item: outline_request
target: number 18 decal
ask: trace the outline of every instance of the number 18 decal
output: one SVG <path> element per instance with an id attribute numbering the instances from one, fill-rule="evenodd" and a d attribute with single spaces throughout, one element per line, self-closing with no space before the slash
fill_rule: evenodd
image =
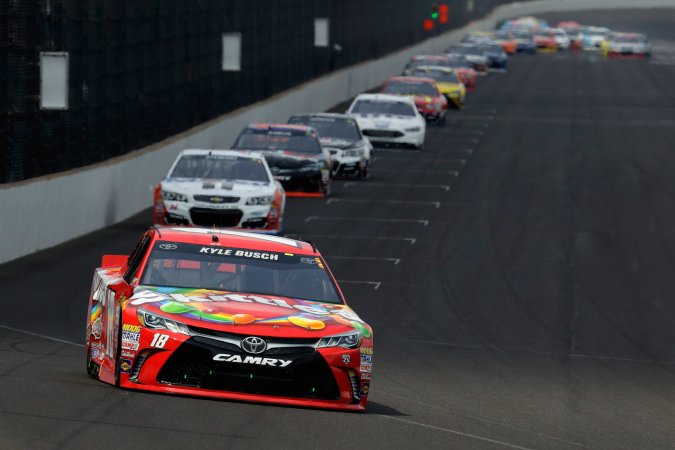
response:
<path id="1" fill-rule="evenodd" d="M 169 338 L 169 335 L 164 335 L 159 333 L 155 333 L 152 340 L 150 345 L 151 347 L 160 348 L 164 348 L 164 347 L 167 342 Z"/>

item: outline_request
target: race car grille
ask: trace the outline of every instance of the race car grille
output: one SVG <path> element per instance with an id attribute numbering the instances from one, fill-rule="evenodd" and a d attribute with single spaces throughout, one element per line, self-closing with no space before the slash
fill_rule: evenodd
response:
<path id="1" fill-rule="evenodd" d="M 295 174 L 287 176 L 278 176 L 276 177 L 282 185 L 285 191 L 290 192 L 321 192 L 322 188 L 321 173 L 316 174 L 304 175 Z"/>
<path id="2" fill-rule="evenodd" d="M 313 399 L 334 400 L 340 397 L 339 389 L 329 366 L 318 352 L 289 354 L 280 359 L 269 357 L 264 359 L 258 355 L 254 356 L 232 350 L 225 351 L 221 348 L 191 338 L 175 350 L 159 372 L 156 380 L 161 383 L 205 389 L 263 395 Z M 244 363 L 246 358 L 255 359 L 257 363 Z M 291 362 L 284 367 L 280 367 L 280 361 Z M 214 361 L 214 357 L 222 359 Z M 260 363 L 268 360 L 268 364 Z"/>
<path id="3" fill-rule="evenodd" d="M 201 327 L 189 326 L 190 333 L 196 341 L 212 346 L 237 352 L 241 352 L 240 341 L 250 335 L 242 334 L 228 333 Z M 314 348 L 319 339 L 311 338 L 274 338 L 264 337 L 267 344 L 267 350 L 260 355 L 265 356 L 274 356 L 305 353 L 310 353 L 314 352 Z"/>
<path id="4" fill-rule="evenodd" d="M 217 210 L 205 208 L 191 208 L 190 213 L 193 224 L 199 226 L 209 227 L 213 226 L 218 227 L 234 227 L 238 225 L 242 217 L 243 213 L 240 209 Z"/>
<path id="5" fill-rule="evenodd" d="M 195 195 L 194 198 L 195 201 L 218 204 L 235 203 L 239 202 L 240 197 L 230 196 L 206 195 Z"/>
<path id="6" fill-rule="evenodd" d="M 363 130 L 363 134 L 370 137 L 386 137 L 393 138 L 400 137 L 405 134 L 399 131 L 389 130 L 367 129 Z"/>

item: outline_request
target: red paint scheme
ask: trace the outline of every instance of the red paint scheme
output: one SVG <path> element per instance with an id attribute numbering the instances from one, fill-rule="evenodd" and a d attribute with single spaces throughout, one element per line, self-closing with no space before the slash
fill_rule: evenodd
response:
<path id="1" fill-rule="evenodd" d="M 400 76 L 396 77 L 391 77 L 385 81 L 380 92 L 390 94 L 397 94 L 386 90 L 392 84 L 403 82 L 425 84 L 430 84 L 436 93 L 434 96 L 424 95 L 411 95 L 419 113 L 428 119 L 433 118 L 438 118 L 446 112 L 448 108 L 448 102 L 446 97 L 441 93 L 435 80 L 429 78 Z M 402 93 L 401 95 L 406 95 Z"/>
<path id="2" fill-rule="evenodd" d="M 138 279 L 142 274 L 151 250 L 156 243 L 182 243 L 280 253 L 287 253 L 319 259 L 325 264 L 319 253 L 309 243 L 240 232 L 173 227 L 153 227 L 144 234 L 127 262 L 126 256 L 110 255 L 103 256 L 104 266 L 108 263 L 123 263 L 119 268 L 99 268 L 95 275 L 89 302 L 86 340 L 89 375 L 107 383 L 129 389 L 237 400 L 344 410 L 363 410 L 367 403 L 371 374 L 373 340 L 371 327 L 362 322 L 344 302 L 344 297 L 328 267 L 324 268 L 335 284 L 342 303 L 336 304 L 319 303 L 276 296 L 236 294 L 241 300 L 233 301 L 206 300 L 207 295 L 228 295 L 223 291 L 198 292 L 193 295 L 203 295 L 205 300 L 180 304 L 212 315 L 221 312 L 255 316 L 255 322 L 215 323 L 205 319 L 163 312 L 158 305 L 162 300 L 140 296 L 149 292 L 161 297 L 168 295 L 138 287 Z M 356 318 L 362 333 L 362 340 L 358 348 L 326 347 L 315 349 L 329 367 L 339 391 L 339 398 L 333 400 L 265 395 L 159 383 L 157 379 L 159 372 L 175 350 L 191 336 L 177 332 L 147 328 L 138 320 L 138 308 L 186 325 L 223 332 L 267 338 L 318 338 L 354 331 Z M 308 326 L 285 322 L 264 323 L 264 321 L 291 313 L 312 316 L 305 308 L 326 308 L 330 315 L 316 316 L 316 320 L 308 319 Z M 124 369 L 125 359 L 135 363 L 140 355 L 149 352 L 150 356 L 143 362 L 135 380 Z M 120 339 L 123 330 L 138 334 L 138 349 L 125 350 Z M 348 371 L 356 374 L 361 391 L 358 399 L 353 393 Z M 170 336 L 161 347 L 151 345 L 158 333 Z M 310 328 L 311 323 L 320 323 L 323 328 Z M 371 363 L 362 365 L 363 356 Z M 136 270 L 128 269 L 136 264 Z M 241 298 L 253 298 L 244 302 Z"/>

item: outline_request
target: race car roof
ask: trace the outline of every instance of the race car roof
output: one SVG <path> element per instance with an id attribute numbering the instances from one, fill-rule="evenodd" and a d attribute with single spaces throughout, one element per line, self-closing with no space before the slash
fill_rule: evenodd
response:
<path id="1" fill-rule="evenodd" d="M 313 245 L 309 243 L 288 238 L 234 230 L 212 229 L 192 227 L 154 227 L 157 232 L 157 240 L 205 245 L 218 245 L 257 250 L 262 250 L 300 254 L 313 255 L 317 254 Z"/>
<path id="2" fill-rule="evenodd" d="M 444 66 L 424 65 L 426 66 L 419 66 L 414 69 L 414 71 L 435 71 L 447 73 L 454 73 L 455 69 L 450 67 Z"/>
<path id="3" fill-rule="evenodd" d="M 312 130 L 312 128 L 304 125 L 293 124 L 279 123 L 252 123 L 248 125 L 248 128 L 260 129 L 265 130 L 289 130 L 306 132 Z"/>
<path id="4" fill-rule="evenodd" d="M 386 80 L 385 83 L 396 82 L 415 83 L 424 84 L 422 83 L 431 84 L 436 84 L 436 81 L 430 78 L 423 77 L 405 76 L 394 76 L 396 77 L 391 77 Z"/>
<path id="5" fill-rule="evenodd" d="M 292 118 L 293 117 L 308 117 L 312 118 L 314 117 L 321 118 L 325 118 L 348 119 L 354 119 L 350 116 L 345 114 L 339 113 L 316 112 L 313 113 L 307 113 L 293 114 Z"/>
<path id="6" fill-rule="evenodd" d="M 409 97 L 405 96 L 394 95 L 388 94 L 360 94 L 356 97 L 355 101 L 361 100 L 374 101 L 392 102 L 403 103 L 407 103 L 415 107 L 414 100 Z"/>

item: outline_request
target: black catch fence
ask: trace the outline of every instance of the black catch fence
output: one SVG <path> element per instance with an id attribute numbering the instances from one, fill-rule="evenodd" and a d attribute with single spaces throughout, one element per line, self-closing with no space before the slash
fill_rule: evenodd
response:
<path id="1" fill-rule="evenodd" d="M 1 0 L 0 5 L 0 183 L 9 183 L 92 164 L 135 150 L 233 110 L 335 70 L 381 56 L 470 22 L 509 0 L 448 0 L 440 2 L 417 0 Z M 68 52 L 67 109 L 41 108 L 40 65 L 42 52 Z M 223 70 L 223 33 L 241 33 L 240 70 Z M 315 21 L 318 17 L 328 19 L 328 45 L 315 46 Z M 441 7 L 441 17 L 432 20 L 433 30 L 424 29 L 424 21 L 432 16 L 433 5 Z"/>

